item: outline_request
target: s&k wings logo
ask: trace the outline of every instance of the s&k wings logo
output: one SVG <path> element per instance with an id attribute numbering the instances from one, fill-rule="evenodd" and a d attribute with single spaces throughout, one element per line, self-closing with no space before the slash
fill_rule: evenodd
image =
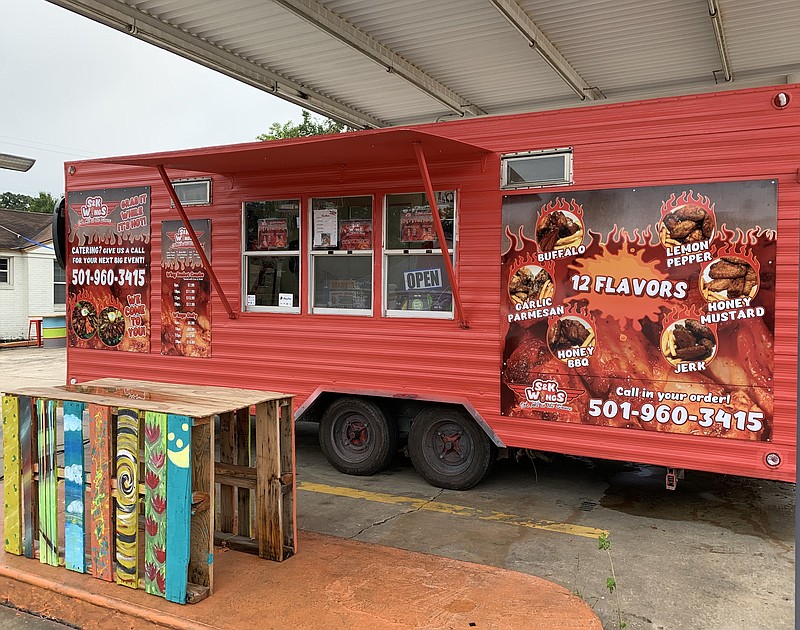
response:
<path id="1" fill-rule="evenodd" d="M 102 196 L 91 196 L 86 198 L 85 202 L 81 205 L 71 205 L 72 210 L 76 212 L 80 217 L 77 227 L 90 226 L 112 226 L 111 213 L 118 204 L 118 202 L 104 202 Z"/>
<path id="2" fill-rule="evenodd" d="M 573 407 L 569 404 L 586 391 L 581 389 L 562 388 L 557 380 L 535 379 L 530 386 L 508 384 L 510 388 L 516 392 L 521 400 L 519 407 L 523 409 L 542 410 L 556 410 L 572 411 Z"/>
<path id="3" fill-rule="evenodd" d="M 185 226 L 181 226 L 174 232 L 167 232 L 167 236 L 172 242 L 171 248 L 176 249 L 182 249 L 195 248 L 187 229 Z M 205 232 L 195 232 L 198 242 L 204 233 Z"/>

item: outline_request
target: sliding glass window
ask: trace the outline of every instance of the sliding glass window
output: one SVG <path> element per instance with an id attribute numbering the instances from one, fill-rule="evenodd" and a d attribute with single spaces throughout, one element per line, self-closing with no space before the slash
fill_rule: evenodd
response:
<path id="1" fill-rule="evenodd" d="M 300 313 L 300 201 L 296 199 L 244 202 L 243 239 L 244 311 L 274 311 Z"/>
<path id="2" fill-rule="evenodd" d="M 391 194 L 386 196 L 384 251 L 384 311 L 387 316 L 411 317 L 453 318 L 452 291 L 442 255 L 442 250 L 436 234 L 431 207 L 424 192 L 404 194 Z M 456 191 L 436 191 L 436 202 L 451 260 L 455 267 L 456 258 Z"/>
<path id="3" fill-rule="evenodd" d="M 310 310 L 314 313 L 333 314 L 372 315 L 373 281 L 373 198 L 369 196 L 315 198 L 311 200 L 311 273 Z"/>

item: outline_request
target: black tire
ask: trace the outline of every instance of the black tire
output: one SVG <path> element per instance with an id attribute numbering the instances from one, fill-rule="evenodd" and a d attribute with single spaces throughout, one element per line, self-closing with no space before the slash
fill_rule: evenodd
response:
<path id="1" fill-rule="evenodd" d="M 383 412 L 381 408 L 370 400 L 354 397 L 338 398 L 327 408 L 320 421 L 319 438 L 321 449 L 331 465 L 341 472 L 353 475 L 371 475 L 386 468 L 397 451 L 397 429 L 394 421 Z"/>
<path id="2" fill-rule="evenodd" d="M 493 443 L 478 424 L 462 410 L 454 407 L 433 406 L 424 408 L 416 417 L 412 423 L 409 435 L 408 447 L 410 456 L 415 469 L 431 485 L 445 489 L 466 490 L 480 482 L 490 471 L 495 459 L 495 449 Z"/>

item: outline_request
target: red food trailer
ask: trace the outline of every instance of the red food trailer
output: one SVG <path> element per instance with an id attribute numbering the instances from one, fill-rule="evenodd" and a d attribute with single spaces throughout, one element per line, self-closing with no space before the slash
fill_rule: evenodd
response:
<path id="1" fill-rule="evenodd" d="M 683 468 L 794 482 L 796 445 L 800 186 L 800 86 L 791 85 L 562 110 L 68 163 L 60 236 L 68 283 L 68 381 L 113 377 L 276 390 L 297 395 L 296 418 L 319 421 L 321 447 L 333 466 L 348 474 L 371 474 L 382 469 L 404 444 L 418 473 L 435 486 L 463 489 L 478 483 L 505 449 L 527 449 L 666 466 L 669 486 Z"/>

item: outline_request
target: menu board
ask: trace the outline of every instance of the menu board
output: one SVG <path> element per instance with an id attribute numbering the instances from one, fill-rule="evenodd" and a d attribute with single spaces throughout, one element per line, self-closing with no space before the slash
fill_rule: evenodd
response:
<path id="1" fill-rule="evenodd" d="M 501 414 L 520 418 L 722 438 L 764 441 L 770 438 L 773 413 L 773 371 L 777 182 L 768 180 L 506 196 L 502 202 L 505 242 L 502 260 L 503 365 L 501 375 Z"/>
<path id="2" fill-rule="evenodd" d="M 67 199 L 67 239 L 68 243 L 67 278 L 67 333 L 69 346 L 75 348 L 137 352 L 150 352 L 150 187 L 132 187 L 70 192 Z"/>
<path id="3" fill-rule="evenodd" d="M 162 221 L 161 296 L 161 354 L 173 356 L 211 357 L 211 329 L 210 278 L 183 222 L 179 221 Z M 210 261 L 211 219 L 190 221 L 190 223 L 206 255 Z"/>

